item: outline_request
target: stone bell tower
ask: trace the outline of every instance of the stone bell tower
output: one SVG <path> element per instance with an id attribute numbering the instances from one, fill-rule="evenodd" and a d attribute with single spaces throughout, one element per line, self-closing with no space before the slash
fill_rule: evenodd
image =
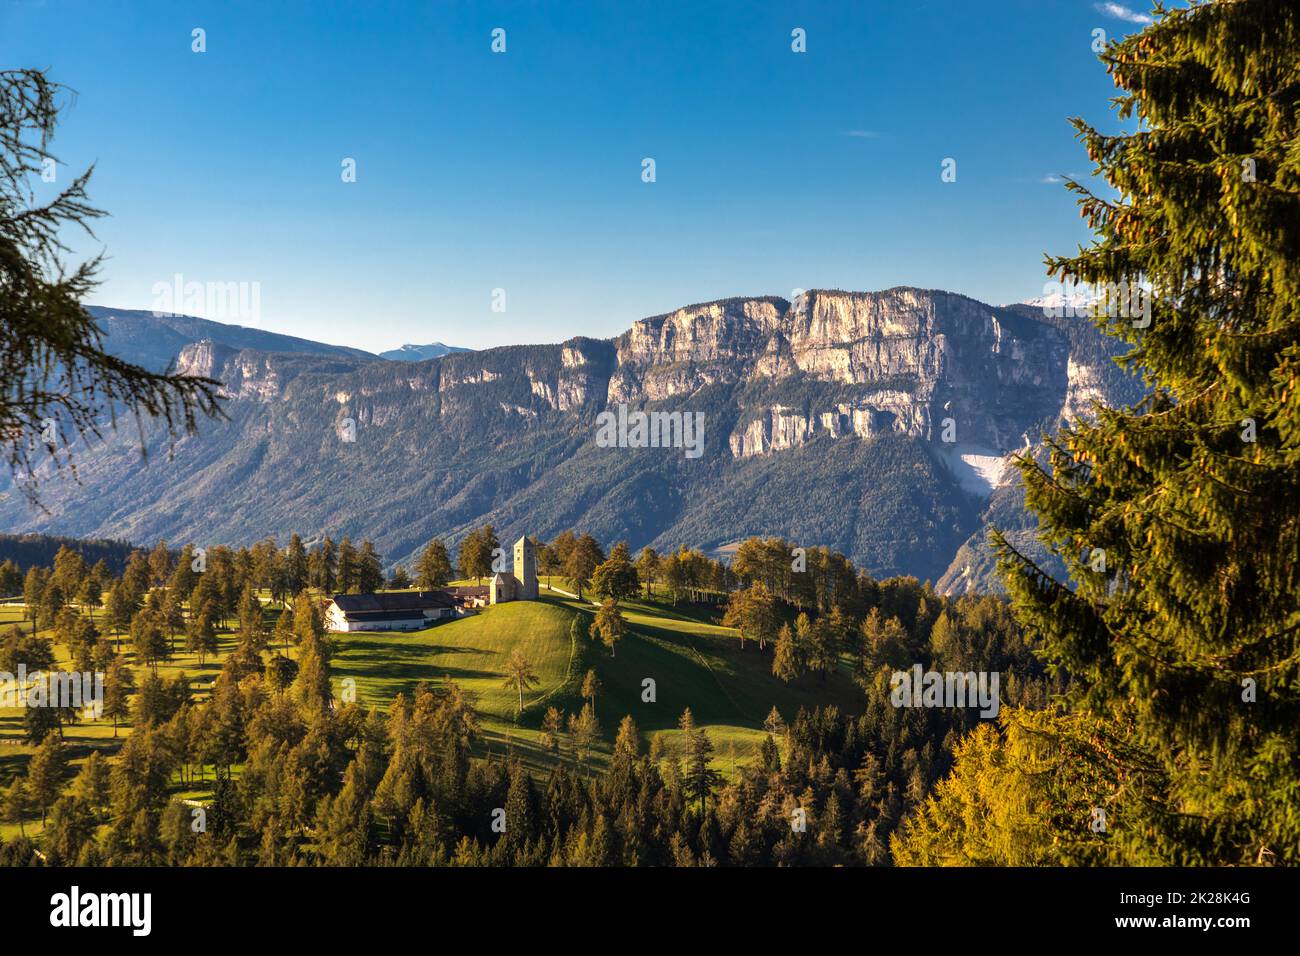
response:
<path id="1" fill-rule="evenodd" d="M 514 544 L 514 558 L 513 573 L 519 584 L 517 597 L 521 600 L 536 600 L 539 595 L 538 589 L 536 549 L 532 541 L 525 535 Z"/>

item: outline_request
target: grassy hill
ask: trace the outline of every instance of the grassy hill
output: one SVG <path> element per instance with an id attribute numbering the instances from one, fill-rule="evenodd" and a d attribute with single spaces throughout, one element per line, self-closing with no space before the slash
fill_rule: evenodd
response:
<path id="1" fill-rule="evenodd" d="M 688 706 L 713 739 L 721 770 L 730 771 L 733 752 L 737 766 L 748 760 L 763 738 L 762 724 L 773 705 L 788 719 L 801 707 L 830 702 L 851 710 L 861 697 L 845 671 L 824 681 L 805 677 L 788 686 L 771 675 L 771 650 L 761 654 L 752 644 L 741 652 L 736 631 L 713 623 L 719 612 L 710 608 L 674 608 L 668 603 L 636 601 L 623 606 L 630 633 L 613 654 L 595 641 L 574 648 L 568 631 L 574 615 L 593 616 L 594 607 L 543 587 L 541 601 L 492 606 L 471 617 L 445 622 L 421 632 L 381 632 L 334 635 L 336 651 L 332 665 L 336 684 L 343 679 L 355 679 L 358 702 L 384 708 L 397 692 L 410 691 L 421 681 L 453 680 L 472 697 L 491 750 L 517 749 L 531 766 L 543 769 L 553 757 L 540 749 L 538 729 L 545 709 L 551 705 L 570 715 L 581 709 L 580 685 L 587 668 L 595 668 L 603 689 L 594 704 L 604 737 L 595 762 L 602 763 L 619 721 L 630 713 L 646 741 L 661 732 L 671 752 L 681 712 Z M 504 685 L 504 661 L 519 646 L 534 666 L 540 684 L 524 695 L 525 713 L 516 721 L 517 693 Z M 654 702 L 643 700 L 643 680 L 654 680 Z"/>
<path id="2" fill-rule="evenodd" d="M 800 707 L 829 702 L 851 711 L 860 707 L 861 694 L 848 677 L 847 662 L 830 678 L 804 677 L 788 686 L 771 676 L 771 649 L 761 653 L 751 642 L 742 652 L 736 631 L 717 625 L 721 610 L 710 606 L 674 606 L 657 600 L 628 602 L 623 609 L 630 631 L 613 654 L 594 641 L 573 642 L 569 628 L 576 614 L 591 620 L 593 605 L 543 587 L 541 600 L 500 605 L 417 632 L 372 632 L 334 635 L 333 684 L 337 698 L 353 693 L 362 707 L 386 710 L 395 696 L 425 682 L 455 681 L 470 697 L 481 722 L 485 752 L 515 751 L 535 772 L 544 773 L 554 760 L 573 760 L 566 742 L 555 755 L 540 746 L 540 722 L 549 705 L 571 715 L 582 708 L 581 683 L 588 668 L 595 668 L 603 688 L 594 703 L 602 734 L 591 763 L 604 765 L 620 719 L 631 713 L 647 744 L 655 733 L 662 734 L 669 754 L 676 752 L 677 721 L 688 706 L 715 744 L 715 768 L 727 774 L 751 759 L 764 738 L 763 721 L 774 705 L 788 721 Z M 222 632 L 220 653 L 200 667 L 196 656 L 182 651 L 158 668 L 161 676 L 189 675 L 195 698 L 203 698 L 239 635 Z M 23 742 L 23 710 L 0 708 L 0 785 L 25 766 L 33 750 Z M 94 749 L 110 754 L 121 744 L 108 720 L 78 722 L 64 731 L 74 767 Z M 540 683 L 524 695 L 525 712 L 516 719 L 517 691 L 505 686 L 504 661 L 518 647 L 531 661 Z M 0 606 L 0 626 L 23 621 L 21 606 Z M 643 681 L 654 680 L 654 701 L 643 700 Z M 63 646 L 55 645 L 60 667 L 69 667 Z M 184 796 L 203 796 L 203 791 L 185 787 Z M 121 649 L 134 666 L 134 656 L 125 642 Z M 28 832 L 39 831 L 38 820 L 26 824 Z M 5 825 L 0 831 L 7 836 L 18 827 Z"/>

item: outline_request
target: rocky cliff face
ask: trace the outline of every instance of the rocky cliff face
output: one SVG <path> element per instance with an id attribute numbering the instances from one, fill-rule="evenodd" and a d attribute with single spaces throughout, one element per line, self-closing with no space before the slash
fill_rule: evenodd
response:
<path id="1" fill-rule="evenodd" d="M 1069 380 L 1070 343 L 1058 330 L 955 294 L 898 288 L 882 293 L 809 291 L 790 303 L 780 299 L 740 299 L 694 306 L 638 322 L 616 342 L 618 367 L 609 384 L 607 402 L 657 402 L 688 396 L 710 385 L 746 383 L 762 391 L 792 379 L 835 386 L 803 405 L 750 404 L 726 444 L 737 458 L 799 446 L 817 435 L 871 437 L 888 431 L 933 441 L 947 419 L 957 440 L 997 449 L 1014 447 L 1026 430 L 1061 413 Z"/>
<path id="2" fill-rule="evenodd" d="M 793 448 L 819 436 L 868 438 L 890 432 L 935 441 L 947 419 L 958 441 L 999 449 L 1017 447 L 1028 429 L 1062 413 L 1071 379 L 1069 341 L 1055 328 L 956 294 L 897 288 L 879 293 L 809 291 L 791 303 L 779 298 L 734 299 L 691 306 L 639 321 L 611 343 L 578 340 L 542 350 L 525 369 L 529 391 L 512 396 L 508 405 L 569 411 L 589 405 L 682 403 L 710 388 L 743 388 L 742 411 L 724 445 L 737 458 Z M 444 359 L 437 387 L 440 392 L 498 381 L 502 374 L 491 368 L 496 350 Z M 792 380 L 815 387 L 816 398 L 796 404 L 762 400 Z"/>
<path id="3" fill-rule="evenodd" d="M 200 434 L 141 464 L 134 435 L 125 432 L 78 455 L 80 483 L 50 478 L 41 513 L 0 489 L 0 521 L 8 529 L 153 540 L 242 543 L 267 535 L 371 537 L 391 562 L 407 561 L 435 534 L 456 541 L 467 528 L 491 521 L 505 537 L 580 527 L 607 541 L 627 539 L 633 547 L 721 546 L 752 534 L 777 534 L 842 550 L 871 571 L 939 578 L 962 542 L 978 534 L 993 472 L 985 466 L 1095 398 L 1113 402 L 1117 380 L 1105 369 L 1108 347 L 1096 332 L 1042 319 L 1040 310 L 991 306 L 947 292 L 902 288 L 872 293 L 811 290 L 795 299 L 740 298 L 691 306 L 637 322 L 618 338 L 454 353 L 423 362 L 390 362 L 362 353 L 314 353 L 295 339 L 291 352 L 250 349 L 233 332 L 186 343 L 175 357 L 180 370 L 222 380 L 231 421 L 204 424 Z M 688 461 L 675 449 L 599 447 L 595 415 L 619 404 L 704 414 L 703 456 Z M 339 440 L 343 420 L 353 422 L 354 440 Z M 156 448 L 163 437 L 154 429 L 146 437 Z"/>

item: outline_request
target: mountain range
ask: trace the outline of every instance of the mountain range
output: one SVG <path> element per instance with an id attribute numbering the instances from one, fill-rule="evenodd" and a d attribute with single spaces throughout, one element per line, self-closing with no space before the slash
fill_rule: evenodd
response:
<path id="1" fill-rule="evenodd" d="M 6 485 L 0 505 L 0 529 L 81 536 L 241 544 L 263 537 L 369 537 L 391 563 L 408 563 L 435 534 L 454 542 L 471 528 L 491 521 L 503 540 L 577 527 L 605 540 L 672 549 L 682 543 L 722 552 L 750 535 L 777 535 L 842 551 L 875 575 L 912 574 L 954 592 L 994 587 L 986 534 L 990 519 L 1041 558 L 1009 459 L 1046 431 L 1090 409 L 1092 403 L 1127 405 L 1143 395 L 1142 384 L 1111 361 L 1124 347 L 1081 318 L 1053 318 L 1031 305 L 992 306 L 944 291 L 895 288 L 879 292 L 809 291 L 790 301 L 774 297 L 736 298 L 694 305 L 637 321 L 618 337 L 452 352 L 428 360 L 390 361 L 370 353 L 180 316 L 100 309 L 108 349 L 129 360 L 211 376 L 224 382 L 229 422 L 204 422 L 199 433 L 169 446 L 159 426 L 145 425 L 146 458 L 134 428 L 75 451 L 79 477 L 50 476 L 37 511 Z M 702 456 L 669 447 L 611 447 L 597 440 L 601 413 L 638 411 L 697 414 L 704 427 Z"/>

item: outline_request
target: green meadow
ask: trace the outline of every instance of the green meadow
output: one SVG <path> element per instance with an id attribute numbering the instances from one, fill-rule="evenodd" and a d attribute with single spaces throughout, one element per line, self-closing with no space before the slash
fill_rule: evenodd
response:
<path id="1" fill-rule="evenodd" d="M 366 632 L 330 635 L 334 650 L 331 664 L 335 697 L 384 711 L 398 693 L 410 693 L 422 682 L 437 685 L 454 681 L 471 699 L 482 726 L 481 754 L 514 755 L 540 775 L 554 762 L 575 759 L 562 739 L 558 753 L 542 748 L 540 727 L 544 711 L 553 705 L 567 716 L 578 712 L 585 702 L 579 691 L 587 669 L 595 669 L 602 687 L 594 703 L 602 734 L 589 763 L 596 769 L 606 762 L 620 719 L 631 714 L 645 746 L 659 733 L 669 755 L 677 753 L 678 719 L 688 706 L 713 741 L 715 768 L 728 776 L 753 759 L 765 735 L 762 724 L 773 706 L 789 721 L 800 708 L 830 703 L 854 711 L 862 696 L 849 678 L 847 662 L 831 677 L 804 676 L 788 686 L 771 675 L 771 648 L 762 654 L 751 642 L 742 652 L 737 631 L 719 625 L 720 607 L 639 600 L 621 604 L 629 632 L 612 653 L 594 638 L 574 642 L 570 627 L 576 615 L 589 625 L 596 607 L 544 586 L 539 601 L 501 604 L 415 632 Z M 200 666 L 196 655 L 183 651 L 183 635 L 177 635 L 175 655 L 159 666 L 160 676 L 188 675 L 194 698 L 202 699 L 238 639 L 237 631 L 221 630 L 220 652 Z M 119 727 L 117 739 L 110 720 L 81 721 L 64 729 L 72 765 L 76 766 L 94 749 L 111 755 L 130 731 L 129 723 Z M 24 767 L 33 749 L 23 742 L 23 711 L 4 707 L 0 711 L 0 782 Z M 517 689 L 505 684 L 505 661 L 516 647 L 529 659 L 539 681 L 524 693 L 524 712 L 519 715 Z M 16 623 L 31 628 L 21 607 L 0 605 L 0 627 Z M 204 791 L 178 785 L 177 796 L 202 797 Z M 70 667 L 64 647 L 55 645 L 59 666 Z M 119 649 L 143 676 L 126 641 Z M 38 820 L 26 824 L 28 832 L 40 832 Z M 280 610 L 268 604 L 268 614 L 274 618 Z M 7 837 L 17 826 L 0 828 Z"/>

